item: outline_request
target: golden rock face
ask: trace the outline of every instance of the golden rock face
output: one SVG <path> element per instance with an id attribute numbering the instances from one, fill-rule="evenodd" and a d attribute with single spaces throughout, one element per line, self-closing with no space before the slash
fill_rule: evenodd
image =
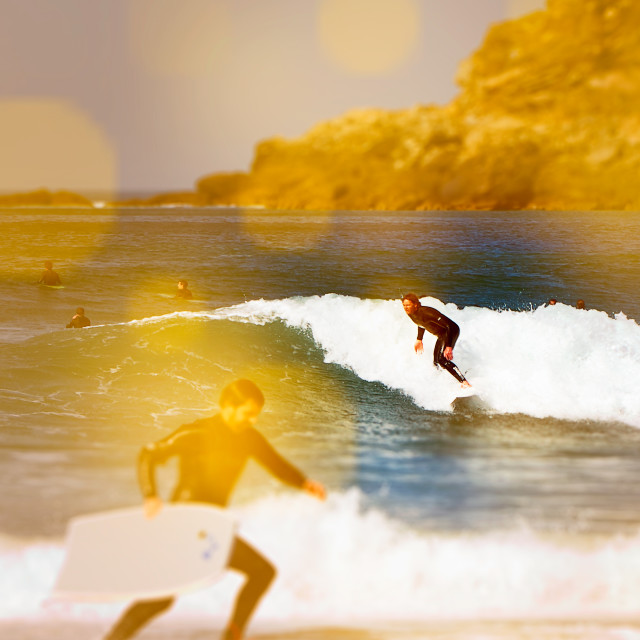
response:
<path id="1" fill-rule="evenodd" d="M 212 203 L 260 204 L 271 208 L 332 210 L 349 209 L 640 209 L 640 190 L 635 186 L 640 169 L 640 4 L 637 0 L 549 0 L 547 9 L 492 27 L 480 49 L 461 65 L 456 79 L 462 91 L 452 103 L 444 107 L 422 106 L 400 111 L 360 109 L 319 125 L 297 140 L 271 139 L 258 144 L 250 174 L 229 178 L 225 193 L 225 176 L 204 178 L 197 189 Z"/>
<path id="2" fill-rule="evenodd" d="M 94 207 L 92 201 L 82 196 L 69 191 L 64 190 L 52 192 L 46 189 L 40 189 L 35 191 L 12 194 L 0 195 L 0 207 L 56 207 L 90 208 Z"/>
<path id="3" fill-rule="evenodd" d="M 336 210 L 512 209 L 535 208 L 555 210 L 640 209 L 640 190 L 636 186 L 640 169 L 640 8 L 639 0 L 548 0 L 546 9 L 491 27 L 482 46 L 460 66 L 456 78 L 461 90 L 457 98 L 445 106 L 419 106 L 404 110 L 359 109 L 318 125 L 297 140 L 274 138 L 258 143 L 250 173 L 221 173 L 200 178 L 194 192 L 161 194 L 153 198 L 112 204 L 143 205 L 165 204 L 262 206 L 278 209 Z M 33 200 L 45 205 L 43 192 L 17 195 L 17 205 Z M 10 207 L 10 195 L 0 203 Z"/>

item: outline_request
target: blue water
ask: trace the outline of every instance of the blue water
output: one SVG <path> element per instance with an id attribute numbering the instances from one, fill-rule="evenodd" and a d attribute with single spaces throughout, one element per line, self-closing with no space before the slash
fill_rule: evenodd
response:
<path id="1" fill-rule="evenodd" d="M 0 322 L 0 534 L 27 547 L 35 537 L 58 545 L 70 516 L 139 503 L 134 461 L 140 446 L 215 410 L 219 389 L 236 376 L 251 377 L 262 387 L 268 400 L 259 426 L 278 449 L 311 476 L 325 483 L 334 499 L 321 517 L 335 524 L 326 559 L 360 527 L 380 543 L 401 527 L 396 547 L 409 558 L 415 536 L 439 536 L 434 546 L 460 544 L 460 560 L 471 564 L 479 552 L 498 563 L 501 535 L 564 536 L 573 554 L 594 536 L 611 541 L 638 536 L 640 521 L 640 401 L 634 385 L 640 374 L 640 302 L 635 294 L 640 277 L 640 215 L 634 213 L 474 212 L 418 213 L 279 213 L 264 210 L 149 210 L 0 212 L 0 272 L 3 294 Z M 413 353 L 415 326 L 405 316 L 399 300 L 410 289 L 455 319 L 462 328 L 454 359 L 477 388 L 486 405 L 484 411 L 452 411 L 450 403 L 458 391 L 453 379 Z M 297 528 L 310 524 L 304 500 L 251 466 L 238 489 L 235 504 L 250 525 L 273 500 L 273 514 L 299 517 Z M 538 568 L 553 562 L 553 554 L 540 542 L 514 545 L 509 567 L 539 557 Z M 636 587 L 635 573 L 628 573 L 618 601 L 605 578 L 601 609 L 620 613 Z M 52 260 L 66 288 L 49 290 L 34 284 L 46 259 Z M 405 569 L 405 581 L 446 580 L 448 569 Z M 63 329 L 80 304 L 94 326 L 80 330 Z M 194 302 L 173 299 L 178 279 L 188 279 Z M 621 550 L 612 566 L 625 567 L 636 561 L 634 551 Z M 599 576 L 603 549 L 589 557 Z M 164 471 L 160 486 L 171 487 L 172 467 Z M 372 534 L 367 513 L 383 519 Z M 572 584 L 581 584 L 579 570 L 568 569 Z M 586 300 L 586 312 L 573 308 L 578 297 Z M 534 598 L 525 616 L 544 605 Z M 539 580 L 549 586 L 554 580 L 545 573 Z M 443 601 L 453 595 L 440 584 Z M 560 304 L 544 307 L 551 296 Z"/>

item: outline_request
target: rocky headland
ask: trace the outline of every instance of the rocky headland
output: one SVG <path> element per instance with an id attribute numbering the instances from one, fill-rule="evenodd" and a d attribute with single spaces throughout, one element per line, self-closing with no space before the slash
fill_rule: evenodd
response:
<path id="1" fill-rule="evenodd" d="M 316 126 L 298 139 L 272 138 L 258 143 L 250 172 L 207 175 L 196 182 L 195 190 L 113 205 L 159 204 L 263 206 L 276 209 L 337 210 L 547 209 L 552 210 L 640 210 L 640 192 L 635 182 L 640 172 L 640 4 L 637 0 L 548 0 L 547 8 L 491 27 L 481 47 L 460 65 L 456 79 L 461 91 L 448 106 L 418 105 L 404 110 L 358 109 Z"/>

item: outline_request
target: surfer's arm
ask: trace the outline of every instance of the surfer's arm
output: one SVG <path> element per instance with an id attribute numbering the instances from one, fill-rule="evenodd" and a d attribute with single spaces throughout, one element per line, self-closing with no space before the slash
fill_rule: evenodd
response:
<path id="1" fill-rule="evenodd" d="M 326 500 L 326 491 L 324 486 L 320 483 L 316 481 L 307 478 L 303 484 L 302 489 L 311 495 L 321 500 Z"/>
<path id="2" fill-rule="evenodd" d="M 156 443 L 151 443 L 142 448 L 139 455 L 137 468 L 139 485 L 145 500 L 157 498 L 157 490 L 155 478 L 155 467 L 157 463 L 157 458 Z"/>
<path id="3" fill-rule="evenodd" d="M 253 457 L 264 467 L 280 480 L 285 483 L 297 488 L 304 489 L 307 478 L 300 470 L 289 462 L 277 452 L 259 432 L 253 431 L 252 453 Z"/>
<path id="4" fill-rule="evenodd" d="M 137 468 L 139 485 L 145 499 L 158 497 L 155 476 L 155 469 L 158 464 L 163 464 L 171 457 L 185 453 L 191 448 L 197 450 L 199 440 L 195 432 L 183 431 L 175 433 L 160 441 L 148 444 L 142 448 L 139 455 Z"/>

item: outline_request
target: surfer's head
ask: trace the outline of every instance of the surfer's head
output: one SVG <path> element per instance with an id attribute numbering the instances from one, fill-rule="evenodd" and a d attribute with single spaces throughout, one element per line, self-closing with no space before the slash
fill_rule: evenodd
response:
<path id="1" fill-rule="evenodd" d="M 264 404 L 264 396 L 255 383 L 246 379 L 238 379 L 223 388 L 220 397 L 221 414 L 224 422 L 234 431 L 242 431 L 253 426 L 256 422 Z"/>
<path id="2" fill-rule="evenodd" d="M 576 301 L 576 308 L 579 309 L 585 309 L 585 304 L 584 300 L 580 299 Z"/>
<path id="3" fill-rule="evenodd" d="M 45 261 L 44 263 L 44 267 L 49 270 L 51 270 L 53 267 L 53 263 L 50 261 Z"/>
<path id="4" fill-rule="evenodd" d="M 76 314 L 82 316 L 84 315 L 85 311 L 83 307 L 78 307 L 76 310 Z"/>
<path id="5" fill-rule="evenodd" d="M 557 300 L 553 298 L 551 298 L 548 302 L 549 305 L 555 305 L 557 302 Z"/>
<path id="6" fill-rule="evenodd" d="M 406 313 L 410 315 L 414 314 L 421 305 L 420 301 L 418 297 L 415 293 L 408 293 L 403 296 L 402 301 L 403 306 Z"/>
<path id="7" fill-rule="evenodd" d="M 187 289 L 188 285 L 188 282 L 185 280 L 182 280 L 178 281 L 178 288 L 181 289 Z"/>

